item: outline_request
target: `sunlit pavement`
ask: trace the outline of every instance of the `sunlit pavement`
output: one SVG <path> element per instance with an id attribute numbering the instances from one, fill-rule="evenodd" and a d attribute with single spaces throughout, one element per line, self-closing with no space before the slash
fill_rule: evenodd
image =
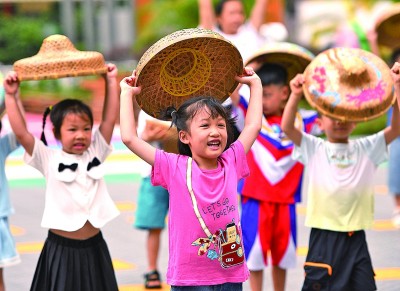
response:
<path id="1" fill-rule="evenodd" d="M 119 285 L 121 291 L 145 290 L 143 286 L 143 275 L 146 270 L 146 254 L 145 250 L 146 232 L 137 230 L 132 227 L 138 189 L 143 162 L 127 151 L 125 147 L 116 138 L 114 143 L 115 151 L 106 161 L 107 169 L 106 181 L 111 194 L 122 214 L 103 228 L 103 233 L 111 253 Z M 8 291 L 29 290 L 31 281 L 39 254 L 48 230 L 40 228 L 40 222 L 44 204 L 44 181 L 40 174 L 23 163 L 20 150 L 7 161 L 7 174 L 10 180 L 11 192 L 11 198 L 16 212 L 10 219 L 12 229 L 22 261 L 19 265 L 11 267 L 5 269 L 5 280 Z M 393 207 L 392 197 L 387 193 L 386 180 L 386 163 L 380 167 L 376 176 L 376 214 L 373 229 L 367 231 L 367 239 L 375 270 L 378 290 L 400 290 L 400 231 L 393 228 L 390 220 Z M 289 270 L 287 280 L 287 290 L 300 290 L 303 277 L 302 265 L 306 256 L 309 229 L 304 227 L 305 203 L 297 206 L 299 239 L 298 244 L 298 263 L 295 269 Z M 164 230 L 160 262 L 160 271 L 164 280 L 168 255 L 167 240 L 167 232 Z M 271 284 L 270 269 L 266 268 L 264 290 L 272 290 Z M 247 281 L 244 286 L 246 290 L 250 290 Z M 169 286 L 164 284 L 163 290 L 169 290 Z"/>

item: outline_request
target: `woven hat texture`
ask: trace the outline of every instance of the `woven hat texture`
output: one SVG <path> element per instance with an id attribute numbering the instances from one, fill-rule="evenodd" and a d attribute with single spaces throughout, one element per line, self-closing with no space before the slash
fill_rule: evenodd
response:
<path id="1" fill-rule="evenodd" d="M 271 43 L 267 43 L 248 59 L 245 63 L 248 65 L 253 62 L 264 63 L 273 63 L 278 64 L 286 68 L 288 76 L 288 82 L 295 77 L 298 73 L 303 73 L 305 69 L 315 56 L 311 52 L 304 48 L 296 44 L 287 42 L 273 42 Z"/>
<path id="2" fill-rule="evenodd" d="M 56 79 L 66 77 L 72 77 L 107 73 L 107 67 L 105 63 L 103 55 L 101 53 L 92 51 L 80 51 L 76 49 L 72 43 L 66 36 L 56 34 L 45 38 L 38 53 L 36 55 L 16 61 L 13 66 L 18 75 L 20 81 L 29 80 L 52 79 Z"/>
<path id="3" fill-rule="evenodd" d="M 211 96 L 218 99 L 222 102 L 228 98 L 238 84 L 234 79 L 235 76 L 241 74 L 243 69 L 243 61 L 239 52 L 235 46 L 219 34 L 209 30 L 195 28 L 180 30 L 164 37 L 151 46 L 143 55 L 139 61 L 136 69 L 137 75 L 137 85 L 142 87 L 141 93 L 136 98 L 140 107 L 148 114 L 156 118 L 160 118 L 159 113 L 171 105 L 177 108 L 186 100 L 195 96 Z"/>
<path id="4" fill-rule="evenodd" d="M 304 95 L 309 103 L 321 113 L 336 119 L 347 121 L 366 121 L 377 117 L 385 113 L 395 101 L 393 90 L 393 83 L 389 68 L 385 62 L 374 54 L 357 48 L 333 48 L 325 51 L 316 56 L 304 72 L 305 82 L 303 86 Z"/>
<path id="5" fill-rule="evenodd" d="M 375 24 L 375 31 L 376 29 L 378 39 L 377 40 L 378 44 L 381 45 L 386 46 L 390 48 L 396 48 L 400 47 L 400 3 L 396 4 L 393 4 L 389 6 L 380 13 Z"/>
<path id="6" fill-rule="evenodd" d="M 5 112 L 5 92 L 3 84 L 4 81 L 2 73 L 0 71 L 0 119 L 2 118 Z"/>

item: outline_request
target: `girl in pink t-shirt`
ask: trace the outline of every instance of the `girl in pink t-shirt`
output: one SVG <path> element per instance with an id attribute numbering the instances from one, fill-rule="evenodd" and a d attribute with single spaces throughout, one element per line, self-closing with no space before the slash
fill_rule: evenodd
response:
<path id="1" fill-rule="evenodd" d="M 245 263 L 237 198 L 237 182 L 249 174 L 246 158 L 246 154 L 255 140 L 261 128 L 262 110 L 262 88 L 260 78 L 248 67 L 243 70 L 243 75 L 235 77 L 236 81 L 250 86 L 251 95 L 244 128 L 237 141 L 233 142 L 232 126 L 234 121 L 219 102 L 211 97 L 197 97 L 189 99 L 177 109 L 169 108 L 165 110 L 163 118 L 170 118 L 177 128 L 179 138 L 178 145 L 180 154 L 168 153 L 155 148 L 137 136 L 133 105 L 136 99 L 132 97 L 141 93 L 141 87 L 136 86 L 136 72 L 121 81 L 120 123 L 122 140 L 130 150 L 152 166 L 152 183 L 166 188 L 170 194 L 169 231 L 169 260 L 167 274 L 167 283 L 171 285 L 171 290 L 209 290 L 219 284 L 221 290 L 242 290 L 242 283 L 248 278 L 249 273 Z"/>

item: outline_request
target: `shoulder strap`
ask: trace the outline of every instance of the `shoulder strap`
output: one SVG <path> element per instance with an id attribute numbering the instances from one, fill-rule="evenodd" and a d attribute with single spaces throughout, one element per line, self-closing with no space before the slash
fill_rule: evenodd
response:
<path id="1" fill-rule="evenodd" d="M 190 156 L 187 161 L 187 170 L 186 181 L 188 190 L 191 197 L 192 202 L 194 211 L 199 222 L 203 230 L 207 236 L 207 237 L 211 238 L 213 236 L 208 228 L 205 223 L 199 211 L 196 198 L 193 191 L 192 186 L 192 159 Z"/>

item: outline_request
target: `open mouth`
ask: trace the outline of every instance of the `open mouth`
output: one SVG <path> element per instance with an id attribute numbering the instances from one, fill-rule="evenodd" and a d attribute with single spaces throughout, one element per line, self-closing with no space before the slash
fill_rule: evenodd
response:
<path id="1" fill-rule="evenodd" d="M 221 142 L 219 141 L 211 141 L 207 143 L 207 147 L 208 146 L 212 148 L 219 148 L 221 144 Z"/>

